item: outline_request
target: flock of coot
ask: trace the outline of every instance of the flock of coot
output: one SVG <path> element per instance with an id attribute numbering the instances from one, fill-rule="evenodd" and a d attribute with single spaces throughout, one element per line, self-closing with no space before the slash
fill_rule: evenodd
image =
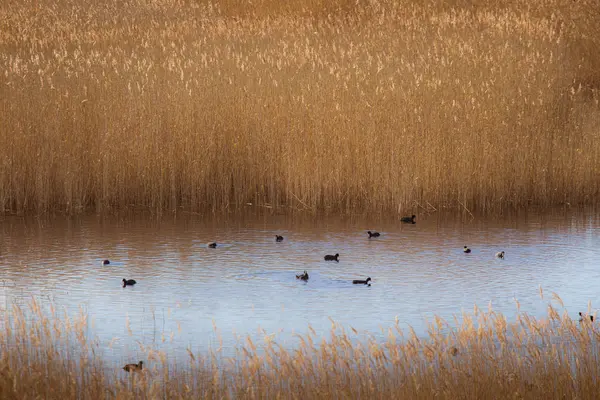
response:
<path id="1" fill-rule="evenodd" d="M 416 224 L 416 215 L 409 216 L 400 218 L 401 223 Z M 339 252 L 334 255 L 328 254 L 324 256 L 324 261 L 334 261 L 339 262 Z M 351 282 L 354 284 L 362 284 L 370 286 L 371 277 L 369 277 L 365 280 L 356 279 Z M 123 287 L 135 285 L 137 282 L 132 279 L 122 279 L 122 285 Z M 296 278 L 300 280 L 307 281 L 309 280 L 309 275 L 307 271 L 305 271 L 301 274 L 297 274 Z M 377 238 L 381 236 L 380 232 L 372 231 L 367 231 L 368 237 L 369 239 L 373 238 Z M 505 251 L 496 252 L 496 258 L 504 259 Z M 207 244 L 207 248 L 217 248 L 218 244 L 215 242 L 211 242 Z M 284 237 L 280 235 L 275 235 L 276 242 L 283 242 Z M 467 254 L 471 253 L 471 249 L 464 245 L 463 252 Z M 107 259 L 102 261 L 102 265 L 109 265 L 110 261 Z"/>

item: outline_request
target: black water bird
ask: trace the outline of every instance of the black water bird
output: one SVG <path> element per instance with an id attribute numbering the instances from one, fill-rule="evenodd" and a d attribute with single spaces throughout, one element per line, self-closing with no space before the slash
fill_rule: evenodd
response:
<path id="1" fill-rule="evenodd" d="M 401 222 L 406 223 L 416 224 L 416 215 L 413 214 L 411 217 L 403 217 L 401 218 Z"/>
<path id="2" fill-rule="evenodd" d="M 334 254 L 336 255 L 325 255 L 324 258 L 325 261 L 334 261 L 339 262 L 339 253 Z"/>
<path id="3" fill-rule="evenodd" d="M 379 232 L 375 232 L 367 231 L 368 235 L 369 238 L 376 237 L 380 237 L 380 233 Z"/>
<path id="4" fill-rule="evenodd" d="M 128 372 L 141 372 L 143 368 L 143 361 L 139 361 L 139 363 L 137 364 L 129 364 L 125 365 L 122 369 Z"/>
<path id="5" fill-rule="evenodd" d="M 106 259 L 102 261 L 102 264 L 103 266 L 111 264 L 109 263 L 111 262 L 107 259 Z"/>
<path id="6" fill-rule="evenodd" d="M 131 279 L 123 279 L 122 281 L 123 287 L 130 286 L 132 286 L 136 284 L 137 282 L 135 280 Z"/>
<path id="7" fill-rule="evenodd" d="M 583 317 L 585 316 L 581 313 L 583 312 L 579 312 L 579 316 L 580 316 L 579 322 L 583 322 L 588 319 Z M 590 322 L 593 322 L 594 320 L 594 316 L 592 315 L 589 316 Z"/>
<path id="8" fill-rule="evenodd" d="M 365 280 L 353 280 L 352 284 L 369 284 L 369 283 L 371 280 L 371 278 L 369 277 Z"/>
<path id="9" fill-rule="evenodd" d="M 467 254 L 471 253 L 471 249 L 466 246 L 464 246 L 463 251 L 463 252 Z"/>
<path id="10" fill-rule="evenodd" d="M 297 273 L 296 278 L 304 281 L 308 281 L 309 279 L 309 275 L 306 270 L 305 270 L 303 274 L 298 274 Z"/>
<path id="11" fill-rule="evenodd" d="M 282 242 L 284 239 L 284 237 L 280 235 L 275 235 L 276 239 L 276 242 Z"/>
<path id="12" fill-rule="evenodd" d="M 215 248 L 217 247 L 217 243 L 216 242 L 212 242 L 207 244 L 208 248 Z"/>

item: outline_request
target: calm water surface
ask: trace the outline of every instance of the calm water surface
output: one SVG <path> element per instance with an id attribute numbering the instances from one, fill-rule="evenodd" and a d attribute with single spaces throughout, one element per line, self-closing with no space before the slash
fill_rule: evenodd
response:
<path id="1" fill-rule="evenodd" d="M 596 215 L 529 215 L 501 219 L 453 219 L 421 215 L 416 225 L 401 224 L 396 220 L 377 221 L 328 219 L 318 221 L 271 217 L 203 221 L 184 217 L 167 220 L 133 217 L 125 219 L 55 219 L 47 220 L 8 218 L 0 221 L 0 308 L 29 303 L 34 296 L 46 307 L 51 303 L 73 316 L 81 309 L 91 322 L 89 332 L 103 343 L 104 356 L 116 362 L 135 360 L 143 356 L 140 345 L 166 350 L 173 360 L 186 358 L 186 348 L 199 353 L 222 346 L 223 355 L 232 355 L 239 337 L 251 336 L 258 344 L 269 333 L 284 347 L 297 344 L 295 333 L 306 334 L 310 326 L 321 336 L 328 336 L 332 319 L 344 327 L 384 338 L 382 330 L 393 326 L 397 318 L 401 328 L 413 327 L 418 334 L 426 335 L 428 321 L 436 314 L 449 321 L 464 311 L 471 312 L 475 303 L 484 309 L 490 305 L 514 320 L 517 298 L 523 312 L 545 317 L 550 292 L 558 292 L 572 316 L 599 302 L 600 262 L 600 218 Z M 372 287 L 352 285 L 351 280 L 372 277 Z M 340 263 L 323 261 L 323 255 L 340 253 Z M 309 282 L 298 281 L 294 275 L 307 269 L 310 275 Z M 137 279 L 136 287 L 121 288 L 122 278 Z M 379 230 L 383 236 L 368 240 L 366 230 Z M 504 261 L 493 257 L 500 250 L 507 252 Z M 215 250 L 206 246 L 211 240 L 221 244 Z M 461 250 L 467 244 L 474 251 L 466 256 Z M 283 243 L 275 243 L 275 233 L 285 236 Z M 547 295 L 543 301 L 539 295 L 540 284 Z M 105 257 L 112 261 L 107 267 L 100 264 Z"/>

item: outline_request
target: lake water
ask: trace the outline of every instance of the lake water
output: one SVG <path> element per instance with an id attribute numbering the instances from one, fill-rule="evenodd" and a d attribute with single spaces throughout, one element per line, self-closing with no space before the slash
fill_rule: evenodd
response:
<path id="1" fill-rule="evenodd" d="M 401 328 L 413 327 L 418 335 L 426 335 L 428 321 L 436 314 L 451 322 L 454 315 L 472 311 L 475 304 L 483 308 L 492 307 L 514 321 L 517 298 L 523 312 L 545 317 L 551 291 L 559 294 L 573 318 L 591 302 L 593 313 L 600 297 L 600 219 L 597 214 L 563 213 L 540 215 L 528 213 L 499 219 L 446 217 L 419 215 L 417 224 L 402 224 L 396 219 L 379 220 L 324 218 L 320 220 L 271 216 L 203 220 L 186 216 L 159 220 L 146 217 L 55 219 L 25 219 L 13 217 L 0 220 L 0 307 L 4 309 L 15 303 L 26 304 L 34 297 L 74 315 L 81 308 L 90 321 L 89 334 L 100 339 L 105 357 L 116 362 L 129 361 L 143 357 L 140 344 L 165 351 L 173 361 L 186 358 L 186 349 L 201 353 L 222 346 L 223 355 L 233 355 L 238 338 L 248 335 L 261 344 L 266 334 L 273 334 L 278 343 L 291 347 L 297 343 L 296 333 L 307 334 L 310 325 L 319 336 L 328 336 L 333 320 L 345 328 L 384 337 L 382 330 L 394 326 L 397 317 Z M 353 285 L 351 280 L 372 277 L 372 286 Z M 323 255 L 340 253 L 340 263 L 323 261 Z M 120 280 L 134 278 L 138 285 L 123 288 Z M 298 281 L 294 276 L 307 269 L 309 282 Z M 368 240 L 366 230 L 379 230 L 381 237 Z M 504 260 L 494 258 L 501 249 L 507 253 Z M 461 251 L 465 244 L 473 250 L 468 256 Z M 284 242 L 275 243 L 276 233 L 285 236 Z M 220 244 L 215 250 L 206 246 L 212 240 Z M 539 286 L 544 287 L 545 299 L 539 297 Z M 100 264 L 105 258 L 112 262 L 107 267 Z"/>

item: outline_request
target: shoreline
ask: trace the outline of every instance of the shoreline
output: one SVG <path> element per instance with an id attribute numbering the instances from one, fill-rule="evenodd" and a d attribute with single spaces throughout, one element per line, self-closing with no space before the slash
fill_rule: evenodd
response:
<path id="1" fill-rule="evenodd" d="M 140 373 L 127 373 L 114 366 L 114 371 L 96 356 L 87 357 L 98 344 L 81 336 L 86 327 L 85 321 L 74 319 L 66 324 L 45 316 L 35 301 L 29 306 L 31 315 L 18 308 L 11 310 L 13 330 L 0 330 L 0 392 L 6 399 L 33 395 L 69 398 L 119 398 L 130 396 L 200 398 L 297 398 L 316 398 L 344 396 L 385 396 L 389 398 L 424 398 L 435 395 L 445 398 L 501 398 L 517 394 L 525 398 L 595 397 L 598 367 L 595 355 L 600 333 L 598 323 L 578 322 L 551 305 L 561 306 L 561 299 L 554 294 L 549 302 L 547 319 L 537 320 L 522 312 L 514 322 L 508 322 L 501 314 L 476 308 L 473 315 L 465 315 L 459 326 L 444 334 L 446 323 L 438 318 L 432 321 L 430 335 L 424 339 L 392 327 L 387 341 L 381 343 L 371 340 L 355 342 L 350 331 L 334 326 L 327 342 L 311 334 L 300 338 L 301 344 L 295 349 L 286 350 L 278 347 L 276 341 L 265 339 L 264 346 L 247 339 L 234 360 L 224 359 L 218 364 L 218 348 L 207 355 L 189 353 L 186 367 L 172 364 L 167 354 L 150 350 L 142 358 L 147 367 Z"/>

